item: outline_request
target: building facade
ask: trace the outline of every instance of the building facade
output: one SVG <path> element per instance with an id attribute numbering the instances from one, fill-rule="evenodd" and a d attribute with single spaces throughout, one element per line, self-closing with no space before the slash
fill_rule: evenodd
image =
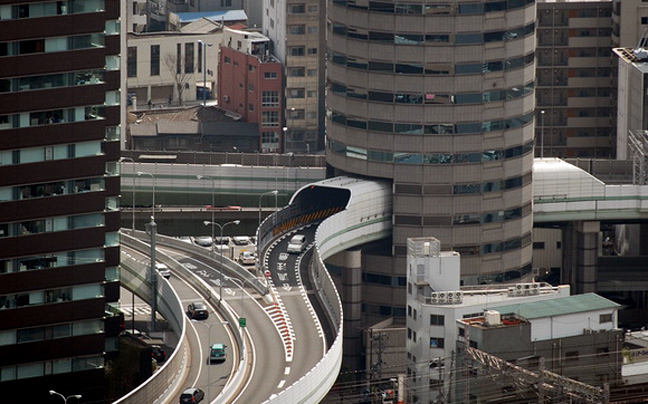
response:
<path id="1" fill-rule="evenodd" d="M 407 358 L 408 402 L 428 403 L 452 396 L 454 371 L 461 366 L 455 355 L 457 341 L 460 337 L 457 320 L 482 316 L 486 310 L 509 305 L 543 301 L 568 297 L 571 289 L 567 285 L 556 287 L 541 282 L 521 282 L 516 284 L 471 286 L 465 288 L 460 285 L 461 273 L 459 253 L 452 251 L 442 251 L 440 241 L 432 237 L 408 238 L 407 277 L 407 335 L 406 344 Z"/>
<path id="2" fill-rule="evenodd" d="M 218 76 L 218 96 L 219 104 L 222 108 L 237 113 L 245 123 L 258 123 L 260 136 L 258 150 L 263 153 L 285 152 L 286 141 L 282 123 L 284 119 L 284 84 L 283 65 L 275 57 L 270 54 L 270 46 L 269 39 L 259 33 L 251 31 L 234 30 L 225 28 L 219 51 Z"/>
<path id="3" fill-rule="evenodd" d="M 479 3 L 464 1 L 434 4 L 398 4 L 340 1 L 327 2 L 328 70 L 327 109 L 327 159 L 331 175 L 348 174 L 393 180 L 393 236 L 390 254 L 392 258 L 364 256 L 363 266 L 378 276 L 392 278 L 391 285 L 403 286 L 408 237 L 434 236 L 442 241 L 444 250 L 454 250 L 462 255 L 462 283 L 473 284 L 502 280 L 506 272 L 517 272 L 521 277 L 531 272 L 532 189 L 535 101 L 535 1 L 513 2 L 507 10 L 507 2 Z M 403 315 L 404 289 L 396 287 L 390 294 L 370 294 L 362 297 L 366 307 L 379 313 Z"/>
<path id="4" fill-rule="evenodd" d="M 563 157 L 588 157 L 613 158 L 615 142 L 615 123 L 616 103 L 614 93 L 616 89 L 615 61 L 611 53 L 612 41 L 612 0 L 568 1 L 561 2 L 541 0 L 537 2 L 537 33 L 536 146 L 536 157 L 552 156 Z"/>
<path id="5" fill-rule="evenodd" d="M 324 150 L 324 130 L 325 118 L 324 114 L 325 88 L 325 18 L 326 4 L 325 0 L 306 0 L 295 2 L 287 2 L 271 0 L 263 0 L 263 33 L 273 41 L 272 53 L 285 65 L 285 77 L 286 109 L 284 126 L 286 134 L 286 145 L 285 150 L 289 152 L 312 153 Z"/>
<path id="6" fill-rule="evenodd" d="M 0 131 L 4 139 L 0 145 L 0 389 L 0 403 L 13 403 L 26 400 L 34 402 L 49 402 L 51 388 L 66 395 L 81 394 L 88 403 L 100 400 L 106 395 L 104 365 L 107 355 L 116 350 L 114 319 L 108 304 L 119 300 L 119 173 L 121 88 L 120 51 L 124 41 L 120 31 L 120 1 L 99 1 L 22 2 L 4 1 L 0 6 Z"/>

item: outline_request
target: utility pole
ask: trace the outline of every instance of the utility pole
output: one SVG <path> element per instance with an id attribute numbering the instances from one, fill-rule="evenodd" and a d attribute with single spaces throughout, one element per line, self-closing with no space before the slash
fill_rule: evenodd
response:
<path id="1" fill-rule="evenodd" d="M 151 299 L 151 331 L 156 331 L 156 322 L 157 300 L 156 253 L 156 239 L 157 225 L 154 220 L 154 216 L 151 216 L 151 222 L 146 225 L 146 231 L 149 235 L 151 240 L 150 247 L 150 271 Z"/>

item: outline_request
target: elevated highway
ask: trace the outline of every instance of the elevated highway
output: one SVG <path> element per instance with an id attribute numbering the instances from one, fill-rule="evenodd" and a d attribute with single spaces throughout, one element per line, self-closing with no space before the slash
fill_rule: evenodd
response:
<path id="1" fill-rule="evenodd" d="M 277 386 L 280 391 L 266 398 L 264 403 L 315 403 L 322 399 L 333 385 L 341 365 L 345 323 L 340 297 L 324 263 L 327 258 L 347 249 L 390 236 L 392 215 L 392 192 L 390 183 L 347 177 L 337 177 L 313 182 L 296 189 L 285 207 L 266 217 L 257 229 L 257 235 L 261 272 L 269 271 L 269 287 L 281 321 L 285 323 L 281 336 L 286 355 L 286 363 L 292 363 L 301 351 L 313 350 L 305 341 L 323 341 L 321 354 L 317 359 L 309 356 L 301 359 L 298 374 L 285 379 Z M 648 218 L 648 206 L 645 201 L 648 191 L 643 187 L 628 185 L 607 185 L 581 170 L 556 159 L 538 159 L 534 168 L 534 214 L 536 223 L 574 223 L 574 244 L 588 245 L 598 242 L 598 227 L 594 230 L 587 224 L 604 220 L 616 221 L 633 220 L 641 221 Z M 588 266 L 592 257 L 596 259 L 596 244 L 585 254 L 571 258 L 575 268 L 569 282 L 577 285 L 576 290 L 585 291 L 597 287 L 596 267 Z M 297 231 L 307 233 L 312 239 L 308 251 L 298 257 L 286 258 L 285 265 L 281 265 L 282 242 Z M 358 320 L 360 307 L 351 307 L 346 321 L 350 324 Z M 310 325 L 299 331 L 291 327 L 298 323 Z M 311 311 L 317 313 L 316 319 L 312 319 Z M 290 366 L 291 371 L 299 367 Z"/>

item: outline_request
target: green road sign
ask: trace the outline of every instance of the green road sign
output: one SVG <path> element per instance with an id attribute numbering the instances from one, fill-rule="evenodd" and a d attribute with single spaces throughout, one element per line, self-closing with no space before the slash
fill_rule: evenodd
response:
<path id="1" fill-rule="evenodd" d="M 242 327 L 246 327 L 246 318 L 242 317 L 240 318 L 239 319 L 239 326 Z"/>

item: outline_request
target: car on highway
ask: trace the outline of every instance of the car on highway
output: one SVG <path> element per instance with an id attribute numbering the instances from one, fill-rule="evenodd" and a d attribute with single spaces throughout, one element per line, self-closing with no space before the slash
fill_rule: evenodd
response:
<path id="1" fill-rule="evenodd" d="M 287 252 L 292 253 L 299 253 L 303 252 L 306 246 L 306 236 L 301 234 L 295 234 L 290 240 L 287 247 Z"/>
<path id="2" fill-rule="evenodd" d="M 198 403 L 204 399 L 205 394 L 201 389 L 197 388 L 188 388 L 183 391 L 180 397 L 179 404 L 193 404 Z"/>
<path id="3" fill-rule="evenodd" d="M 250 237 L 248 236 L 236 236 L 232 237 L 232 240 L 235 245 L 239 245 L 243 246 L 251 244 L 250 243 Z"/>
<path id="4" fill-rule="evenodd" d="M 160 275 L 167 279 L 169 279 L 171 275 L 171 272 L 167 265 L 163 263 L 157 262 L 156 265 L 156 269 Z"/>
<path id="5" fill-rule="evenodd" d="M 206 304 L 202 302 L 193 302 L 188 305 L 187 312 L 190 319 L 201 320 L 207 319 L 209 317 L 209 313 Z"/>
<path id="6" fill-rule="evenodd" d="M 217 343 L 219 344 L 213 344 L 210 348 L 209 361 L 210 363 L 216 361 L 225 361 L 226 359 L 227 354 L 226 349 L 227 346 L 223 344 Z"/>
<path id="7" fill-rule="evenodd" d="M 152 345 L 151 348 L 151 354 L 152 358 L 156 360 L 157 363 L 163 363 L 166 359 L 166 354 L 162 347 L 159 345 Z"/>
<path id="8" fill-rule="evenodd" d="M 193 242 L 198 245 L 204 247 L 211 247 L 213 243 L 213 241 L 212 237 L 208 236 L 197 236 L 193 237 Z"/>
<path id="9" fill-rule="evenodd" d="M 239 255 L 239 262 L 243 265 L 251 265 L 255 264 L 256 260 L 256 255 L 254 252 L 245 250 L 246 251 L 241 251 Z"/>

